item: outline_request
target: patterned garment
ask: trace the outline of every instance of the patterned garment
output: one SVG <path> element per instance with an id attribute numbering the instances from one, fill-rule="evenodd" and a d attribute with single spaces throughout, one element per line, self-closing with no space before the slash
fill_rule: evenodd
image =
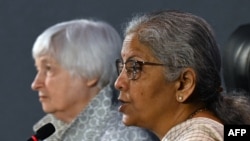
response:
<path id="1" fill-rule="evenodd" d="M 176 126 L 171 129 L 170 130 L 161 141 L 223 141 L 224 137 L 224 126 L 220 123 L 210 119 L 202 117 L 196 117 L 198 118 L 193 118 L 186 121 Z"/>
<path id="2" fill-rule="evenodd" d="M 45 141 L 158 141 L 158 139 L 151 133 L 146 130 L 136 127 L 126 127 L 122 122 L 121 117 L 121 113 L 118 112 L 118 104 L 114 105 L 111 100 L 114 93 L 110 87 L 107 87 L 102 90 L 99 93 L 90 103 L 79 115 L 71 124 L 67 124 L 57 119 L 52 115 L 48 114 L 44 117 L 33 127 L 34 131 L 35 131 L 45 124 L 50 122 L 56 127 L 56 132 L 46 139 Z"/>

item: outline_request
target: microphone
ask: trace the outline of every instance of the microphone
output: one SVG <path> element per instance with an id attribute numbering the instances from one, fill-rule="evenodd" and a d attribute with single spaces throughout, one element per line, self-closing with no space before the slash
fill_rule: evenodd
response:
<path id="1" fill-rule="evenodd" d="M 30 137 L 27 141 L 37 141 L 42 140 L 48 137 L 54 133 L 55 132 L 55 128 L 53 124 L 52 123 L 48 123 L 46 124 L 37 130 L 35 134 Z"/>

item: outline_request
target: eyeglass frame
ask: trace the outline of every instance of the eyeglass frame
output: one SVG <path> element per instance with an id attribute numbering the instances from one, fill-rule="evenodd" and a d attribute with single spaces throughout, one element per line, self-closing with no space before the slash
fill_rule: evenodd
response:
<path id="1" fill-rule="evenodd" d="M 118 75 L 118 77 L 121 73 L 124 67 L 124 63 L 125 64 L 125 68 L 127 75 L 130 80 L 135 80 L 139 78 L 140 76 L 139 74 L 136 78 L 136 75 L 142 71 L 142 67 L 145 65 L 160 66 L 164 66 L 165 64 L 151 62 L 141 61 L 133 59 L 130 59 L 124 62 L 123 63 L 122 59 L 116 59 L 116 67 Z M 126 68 L 126 64 L 129 62 L 133 62 L 133 64 L 130 68 L 134 69 L 131 71 L 133 72 L 129 72 L 127 66 Z M 129 73 L 132 73 L 132 77 L 131 77 Z M 138 66 L 136 66 L 136 63 L 140 65 Z M 122 65 L 122 68 L 119 66 Z"/>

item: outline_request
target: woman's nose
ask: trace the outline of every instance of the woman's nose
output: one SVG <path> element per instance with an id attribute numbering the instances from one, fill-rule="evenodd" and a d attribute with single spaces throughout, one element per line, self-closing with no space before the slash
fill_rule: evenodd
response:
<path id="1" fill-rule="evenodd" d="M 128 81 L 127 83 L 128 79 L 126 73 L 126 71 L 122 71 L 117 78 L 114 84 L 115 88 L 120 91 L 124 90 L 128 87 L 128 83 L 127 85 Z"/>
<path id="2" fill-rule="evenodd" d="M 37 73 L 31 85 L 31 88 L 35 91 L 39 90 L 39 88 L 41 88 L 43 84 L 43 81 L 41 75 L 38 74 L 40 73 Z"/>

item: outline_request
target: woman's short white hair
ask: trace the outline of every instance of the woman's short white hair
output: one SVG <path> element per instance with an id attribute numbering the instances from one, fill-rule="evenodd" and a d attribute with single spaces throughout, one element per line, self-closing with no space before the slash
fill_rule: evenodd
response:
<path id="1" fill-rule="evenodd" d="M 107 85 L 112 85 L 116 78 L 117 77 L 115 65 L 115 60 L 120 57 L 120 53 L 122 45 L 121 37 L 118 33 L 112 26 L 105 22 L 101 21 L 97 21 L 85 19 L 79 19 L 75 20 L 59 23 L 47 29 L 40 35 L 38 37 L 35 42 L 32 50 L 32 54 L 34 59 L 44 55 L 48 55 L 56 59 L 60 65 L 69 71 L 74 75 L 83 77 L 91 79 L 98 78 L 98 86 L 101 88 Z"/>

